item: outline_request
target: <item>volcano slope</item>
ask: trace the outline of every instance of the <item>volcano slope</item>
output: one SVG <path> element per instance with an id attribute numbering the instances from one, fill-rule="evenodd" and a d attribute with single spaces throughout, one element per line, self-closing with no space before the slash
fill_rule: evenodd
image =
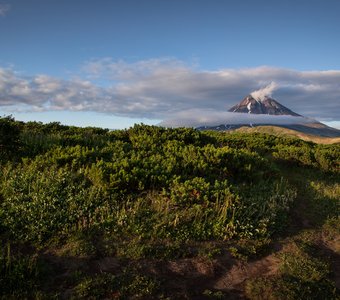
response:
<path id="1" fill-rule="evenodd" d="M 336 299 L 339 295 L 339 195 L 339 144 L 320 145 L 294 138 L 258 133 L 243 133 L 203 132 L 188 128 L 168 129 L 153 126 L 137 125 L 127 130 L 112 131 L 96 128 L 81 128 L 65 126 L 58 124 L 24 123 L 1 118 L 0 127 L 12 132 L 10 139 L 1 144 L 0 193 L 0 224 L 1 250 L 0 293 L 3 298 L 111 299 Z"/>
<path id="2" fill-rule="evenodd" d="M 292 125 L 281 126 L 273 125 L 259 125 L 251 127 L 247 126 L 243 126 L 234 130 L 236 132 L 242 132 L 251 134 L 252 133 L 262 133 L 280 136 L 283 137 L 289 137 L 298 138 L 307 141 L 313 142 L 319 144 L 333 144 L 340 143 L 340 137 L 334 136 L 325 136 L 319 131 L 315 132 L 315 131 L 310 132 L 310 130 L 304 130 L 304 128 L 299 127 Z M 307 124 L 303 127 L 307 128 Z"/>

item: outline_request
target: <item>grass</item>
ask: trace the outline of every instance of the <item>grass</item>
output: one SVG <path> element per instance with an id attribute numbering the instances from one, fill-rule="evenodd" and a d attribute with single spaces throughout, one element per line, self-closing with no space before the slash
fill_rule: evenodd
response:
<path id="1" fill-rule="evenodd" d="M 156 294 L 159 286 L 159 284 L 155 279 L 139 274 L 134 270 L 125 270 L 123 274 L 115 275 L 108 273 L 97 274 L 90 277 L 84 277 L 75 287 L 71 299 L 126 299 L 132 296 L 136 299 L 146 299 L 146 298 Z"/>
<path id="2" fill-rule="evenodd" d="M 307 251 L 300 248 L 295 244 L 295 249 L 281 255 L 280 270 L 278 275 L 270 277 L 261 277 L 248 280 L 245 287 L 245 294 L 250 299 L 334 299 L 338 299 L 339 294 L 334 284 L 329 277 L 331 272 L 328 262 L 322 259 L 316 257 Z"/>
<path id="3" fill-rule="evenodd" d="M 53 293 L 44 291 L 41 287 L 43 282 L 48 283 L 45 276 L 49 277 L 53 274 L 52 270 L 41 260 L 39 256 L 35 254 L 31 255 L 24 254 L 13 249 L 12 249 L 10 244 L 6 244 L 8 245 L 0 249 L 0 299 L 53 299 L 58 296 Z"/>
<path id="4" fill-rule="evenodd" d="M 339 205 L 339 183 L 337 175 L 325 178 L 318 170 L 282 167 L 283 172 L 286 172 L 291 184 L 298 187 L 297 201 L 294 206 L 291 216 L 291 222 L 295 223 L 293 231 L 289 230 L 289 236 L 281 242 L 283 250 L 278 252 L 280 259 L 279 271 L 276 275 L 265 277 L 261 276 L 247 280 L 245 287 L 245 295 L 250 299 L 339 299 L 340 295 L 334 282 L 334 278 L 336 269 L 335 265 L 339 260 L 338 256 L 340 248 Z"/>

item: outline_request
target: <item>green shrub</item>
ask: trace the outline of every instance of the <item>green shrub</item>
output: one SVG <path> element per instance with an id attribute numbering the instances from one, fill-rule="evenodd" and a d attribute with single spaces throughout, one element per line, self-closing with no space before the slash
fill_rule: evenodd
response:
<path id="1" fill-rule="evenodd" d="M 19 253 L 14 255 L 11 250 L 10 243 L 5 247 L 0 248 L 0 298 L 4 299 L 9 298 L 17 299 L 32 298 L 39 293 L 39 286 L 41 283 L 42 277 L 44 274 L 44 270 L 42 262 L 38 258 L 37 256 L 23 255 Z"/>
<path id="2" fill-rule="evenodd" d="M 12 159 L 19 154 L 21 145 L 20 140 L 20 125 L 10 116 L 5 117 L 0 117 L 0 162 L 6 162 L 6 160 Z"/>
<path id="3" fill-rule="evenodd" d="M 3 218 L 2 222 L 2 226 L 7 229 L 11 236 L 19 240 L 25 241 L 44 242 L 51 238 L 55 235 L 65 233 L 73 229 L 82 229 L 94 225 L 98 219 L 102 219 L 101 215 L 102 211 L 97 209 L 104 201 L 101 190 L 92 186 L 81 176 L 66 169 L 59 169 L 52 167 L 48 170 L 42 170 L 36 165 L 32 164 L 19 167 L 14 169 L 10 168 L 2 171 L 6 179 L 2 182 L 1 191 L 3 198 L 0 208 L 0 214 Z"/>

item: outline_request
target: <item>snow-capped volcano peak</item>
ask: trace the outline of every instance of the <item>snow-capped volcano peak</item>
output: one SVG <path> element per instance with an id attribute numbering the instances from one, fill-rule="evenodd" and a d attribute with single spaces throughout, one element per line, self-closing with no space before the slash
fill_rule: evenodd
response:
<path id="1" fill-rule="evenodd" d="M 230 112 L 246 113 L 255 114 L 280 115 L 300 116 L 300 115 L 292 111 L 275 100 L 269 96 L 265 96 L 261 97 L 261 101 L 255 99 L 252 95 L 248 95 L 238 104 L 229 109 Z"/>

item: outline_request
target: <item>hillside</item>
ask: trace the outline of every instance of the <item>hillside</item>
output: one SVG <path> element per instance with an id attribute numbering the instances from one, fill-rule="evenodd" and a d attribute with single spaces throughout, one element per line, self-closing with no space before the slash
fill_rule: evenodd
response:
<path id="1" fill-rule="evenodd" d="M 340 144 L 316 144 L 291 137 L 263 133 L 200 131 L 189 128 L 167 129 L 155 126 L 137 125 L 127 130 L 110 131 L 105 129 L 64 126 L 57 123 L 18 122 L 9 117 L 0 119 L 0 294 L 3 299 L 246 299 L 335 299 L 339 298 L 340 278 L 339 262 L 340 248 L 339 208 L 340 190 Z"/>
<path id="2" fill-rule="evenodd" d="M 270 125 L 260 125 L 253 127 L 245 127 L 245 126 L 235 129 L 236 132 L 255 133 L 255 132 L 259 133 L 263 133 L 281 136 L 298 138 L 303 140 L 321 144 L 329 144 L 340 143 L 340 137 L 328 137 L 317 135 L 310 134 L 300 131 L 288 128 L 278 126 Z"/>

